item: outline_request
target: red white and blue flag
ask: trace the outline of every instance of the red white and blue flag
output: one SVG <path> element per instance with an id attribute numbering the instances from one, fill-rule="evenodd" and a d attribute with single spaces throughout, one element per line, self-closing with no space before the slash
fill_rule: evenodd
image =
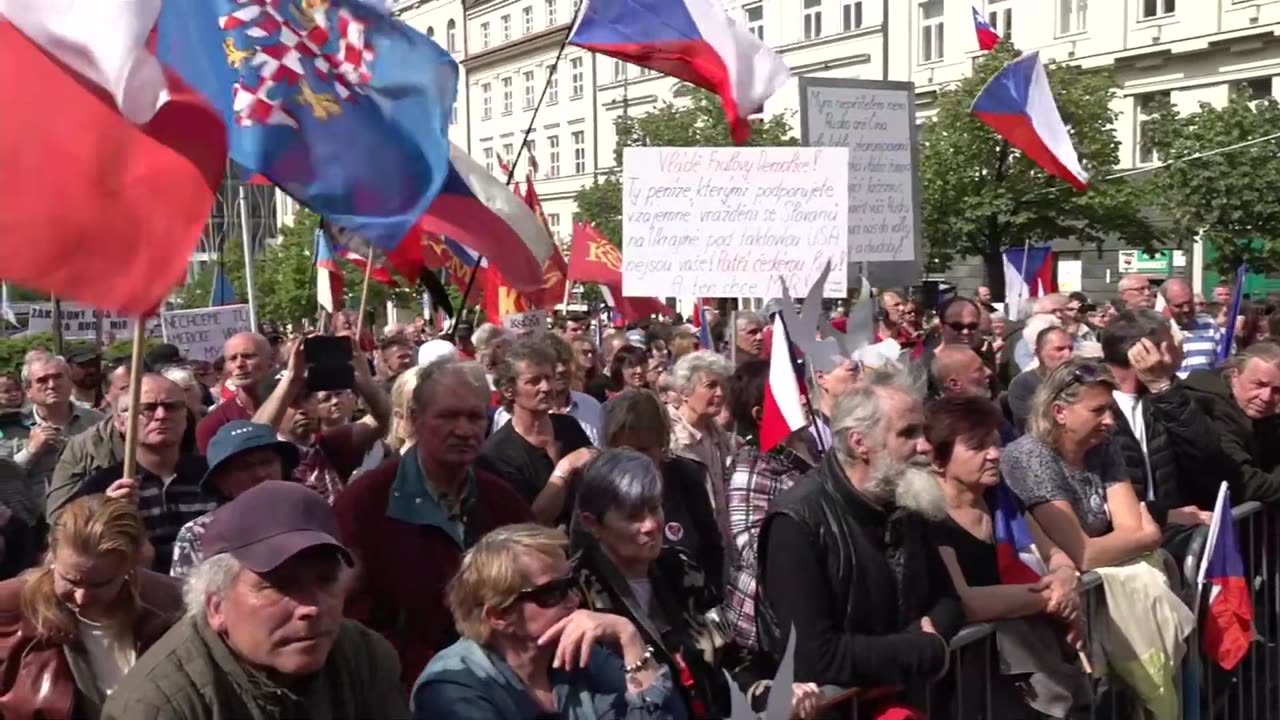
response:
<path id="1" fill-rule="evenodd" d="M 1200 570 L 1199 587 L 1202 591 L 1207 586 L 1209 590 L 1207 609 L 1202 621 L 1202 649 L 1205 655 L 1213 659 L 1225 670 L 1232 670 L 1247 654 L 1254 637 L 1252 596 L 1236 534 L 1227 482 L 1222 482 Z"/>
<path id="2" fill-rule="evenodd" d="M 1057 285 L 1055 275 L 1055 255 L 1050 247 L 1010 248 L 1004 252 L 1003 259 L 1006 295 L 1006 316 L 1012 320 L 1021 319 L 1021 310 L 1028 300 L 1057 292 Z"/>
<path id="3" fill-rule="evenodd" d="M 780 56 L 744 27 L 735 22 L 717 0 L 589 0 L 568 40 L 571 44 L 680 79 L 715 93 L 722 101 L 733 138 L 739 145 L 748 141 L 751 135 L 750 116 L 762 111 L 766 100 L 790 78 L 791 72 Z"/>
<path id="4" fill-rule="evenodd" d="M 991 78 L 972 103 L 971 112 L 1052 176 L 1062 179 L 1081 191 L 1087 189 L 1089 176 L 1083 169 L 1054 99 L 1045 69 L 1037 52 L 1030 52 L 1008 63 Z"/>
<path id="5" fill-rule="evenodd" d="M 323 230 L 317 229 L 315 235 L 315 263 L 317 271 L 317 300 L 320 307 L 331 313 L 344 308 L 344 283 L 342 273 L 327 235 Z"/>
<path id="6" fill-rule="evenodd" d="M 760 450 L 766 453 L 783 442 L 794 432 L 807 426 L 809 422 L 802 399 L 803 395 L 796 371 L 796 364 L 782 317 L 780 313 L 774 317 L 772 332 L 769 372 L 765 388 L 759 436 Z"/>
<path id="7" fill-rule="evenodd" d="M 978 45 L 981 51 L 990 51 L 1000 44 L 1001 37 L 977 8 L 971 7 Z"/>
<path id="8" fill-rule="evenodd" d="M 385 253 L 399 246 L 442 188 L 450 166 L 448 128 L 457 90 L 458 66 L 447 51 L 392 16 L 384 0 L 336 0 L 292 2 L 277 0 L 202 0 L 198 2 L 165 2 L 157 26 L 157 54 L 220 111 L 228 127 L 232 159 L 252 172 L 263 175 L 294 198 L 338 226 L 360 236 Z"/>
<path id="9" fill-rule="evenodd" d="M 989 492 L 988 502 L 993 511 L 993 532 L 997 553 L 998 571 L 1003 584 L 1031 584 L 1039 581 L 1044 572 L 1043 563 L 1039 557 L 1026 519 L 1010 489 L 1003 482 Z"/>

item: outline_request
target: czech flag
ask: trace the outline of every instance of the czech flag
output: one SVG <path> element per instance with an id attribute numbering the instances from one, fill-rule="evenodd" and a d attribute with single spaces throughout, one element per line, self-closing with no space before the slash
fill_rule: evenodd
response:
<path id="1" fill-rule="evenodd" d="M 766 100 L 790 78 L 792 72 L 776 53 L 745 28 L 737 24 L 716 0 L 583 0 L 588 3 L 567 42 L 574 45 L 680 79 L 713 92 L 721 98 L 733 138 L 739 145 L 747 142 L 751 136 L 750 116 L 762 111 Z"/>
<path id="2" fill-rule="evenodd" d="M 317 300 L 320 307 L 331 313 L 344 307 L 344 283 L 341 271 L 326 233 L 318 228 L 315 235 L 315 263 L 317 271 Z"/>
<path id="3" fill-rule="evenodd" d="M 1055 255 L 1050 247 L 1010 248 L 1004 252 L 1003 260 L 1006 294 L 1006 316 L 1011 320 L 1018 320 L 1023 306 L 1028 300 L 1057 292 L 1057 285 L 1055 277 Z"/>
<path id="4" fill-rule="evenodd" d="M 1208 583 L 1210 592 L 1202 627 L 1202 649 L 1206 656 L 1214 658 L 1224 670 L 1232 670 L 1247 654 L 1254 637 L 1252 596 L 1236 536 L 1227 482 L 1221 484 L 1198 580 L 1201 590 Z"/>
<path id="5" fill-rule="evenodd" d="M 484 258 L 517 290 L 539 291 L 544 285 L 543 264 L 557 249 L 545 226 L 523 200 L 455 144 L 451 146 L 451 165 L 442 191 L 418 222 L 418 230 L 451 238 Z"/>
<path id="6" fill-rule="evenodd" d="M 0 0 L 0 163 L 5 179 L 0 205 L 0 276 L 21 286 L 104 309 L 132 314 L 152 313 L 187 275 L 188 263 L 207 222 L 226 168 L 227 142 L 222 116 L 147 49 L 146 40 L 161 11 L 161 0 L 123 2 L 51 2 L 47 0 Z"/>
<path id="7" fill-rule="evenodd" d="M 978 44 L 981 51 L 989 51 L 995 48 L 1001 42 L 1001 37 L 979 11 L 975 8 L 971 7 Z"/>
<path id="8" fill-rule="evenodd" d="M 991 78 L 972 103 L 971 111 L 978 119 L 987 124 L 1013 146 L 1020 150 L 1051 175 L 1062 179 L 1081 191 L 1087 189 L 1089 176 L 1083 169 L 1052 94 L 1046 72 L 1037 52 L 1030 52 L 1008 63 Z"/>
<path id="9" fill-rule="evenodd" d="M 1044 568 L 1034 546 L 1034 541 L 1025 518 L 1012 493 L 1002 482 L 991 491 L 995 498 L 988 497 L 989 506 L 993 508 L 993 531 L 997 553 L 998 570 L 1003 584 L 1030 584 L 1041 580 Z"/>
<path id="10" fill-rule="evenodd" d="M 759 437 L 761 452 L 768 452 L 781 443 L 794 432 L 809 425 L 802 399 L 802 394 L 785 326 L 780 313 L 774 318 L 770 358 L 769 373 L 765 389 Z"/>

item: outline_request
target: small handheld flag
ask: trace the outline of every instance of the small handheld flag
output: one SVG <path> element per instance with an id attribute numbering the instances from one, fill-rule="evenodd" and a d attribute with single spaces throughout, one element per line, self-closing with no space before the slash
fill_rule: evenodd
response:
<path id="1" fill-rule="evenodd" d="M 985 52 L 994 49 L 1001 42 L 1001 37 L 987 20 L 977 9 L 971 7 L 978 44 L 980 50 Z"/>
<path id="2" fill-rule="evenodd" d="M 1049 174 L 1064 180 L 1080 191 L 1087 189 L 1089 176 L 1083 169 L 1053 96 L 1045 69 L 1037 52 L 1031 52 L 1008 63 L 991 78 L 972 103 L 971 111 L 978 119 L 987 124 L 1014 147 L 1022 151 Z"/>
<path id="3" fill-rule="evenodd" d="M 1019 509 L 1010 489 L 1002 483 L 990 491 L 994 496 L 994 503 L 989 497 L 988 501 L 993 510 L 993 532 L 997 553 L 998 570 L 1003 584 L 1028 584 L 1037 582 L 1044 573 L 1043 564 L 1036 552 L 1033 538 L 1025 518 Z"/>
<path id="4" fill-rule="evenodd" d="M 767 452 L 783 442 L 793 432 L 805 427 L 808 423 L 786 329 L 780 315 L 775 315 L 773 327 L 769 372 L 764 393 L 763 412 L 759 432 L 760 451 Z"/>
<path id="5" fill-rule="evenodd" d="M 1232 354 L 1236 324 L 1236 320 L 1239 316 L 1248 268 L 1247 264 L 1242 263 L 1237 269 L 1235 281 L 1232 292 L 1229 321 L 1227 323 L 1218 352 L 1217 358 L 1220 363 L 1225 362 Z"/>
<path id="6" fill-rule="evenodd" d="M 1221 485 L 1201 566 L 1198 587 L 1201 591 L 1207 584 L 1210 592 L 1202 628 L 1203 653 L 1214 660 L 1225 670 L 1232 670 L 1247 654 L 1254 637 L 1252 596 L 1236 536 L 1227 482 Z"/>

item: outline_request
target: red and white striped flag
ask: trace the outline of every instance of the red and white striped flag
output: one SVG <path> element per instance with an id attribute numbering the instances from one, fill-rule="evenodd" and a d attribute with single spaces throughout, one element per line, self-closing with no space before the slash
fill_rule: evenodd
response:
<path id="1" fill-rule="evenodd" d="M 808 423 L 786 329 L 780 314 L 774 320 L 768 380 L 765 389 L 763 412 L 760 429 L 760 448 L 762 452 L 767 452 L 784 441 L 795 431 L 805 427 Z"/>

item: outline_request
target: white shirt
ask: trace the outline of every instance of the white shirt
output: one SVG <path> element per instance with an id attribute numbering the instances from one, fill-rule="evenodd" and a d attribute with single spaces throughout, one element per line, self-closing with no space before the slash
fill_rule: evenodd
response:
<path id="1" fill-rule="evenodd" d="M 137 660 L 137 653 L 130 636 L 124 644 L 109 634 L 103 626 L 78 617 L 78 635 L 86 651 L 97 687 L 105 696 L 111 694 L 120 681 Z"/>
<path id="2" fill-rule="evenodd" d="M 601 438 L 604 416 L 602 405 L 591 396 L 575 391 L 570 391 L 570 405 L 566 414 L 576 419 L 592 443 L 596 447 L 603 447 Z M 503 407 L 497 407 L 493 419 L 493 431 L 496 431 L 511 420 L 511 413 Z"/>
<path id="3" fill-rule="evenodd" d="M 1140 396 L 1113 389 L 1113 398 L 1123 414 L 1139 444 L 1143 454 L 1147 477 L 1147 500 L 1154 500 L 1154 483 L 1152 479 L 1148 451 L 1148 443 L 1143 410 Z"/>

